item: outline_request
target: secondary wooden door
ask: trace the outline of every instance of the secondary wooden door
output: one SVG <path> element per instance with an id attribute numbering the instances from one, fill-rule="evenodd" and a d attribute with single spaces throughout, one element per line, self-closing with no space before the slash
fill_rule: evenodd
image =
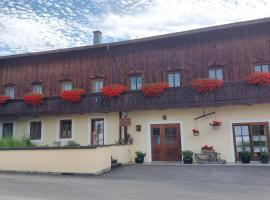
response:
<path id="1" fill-rule="evenodd" d="M 180 131 L 180 124 L 154 124 L 156 125 L 151 125 L 151 133 L 152 153 L 152 160 L 155 161 L 177 161 L 181 160 L 181 152 Z"/>
<path id="2" fill-rule="evenodd" d="M 245 123 L 233 124 L 234 143 L 235 151 L 235 156 L 236 160 L 239 160 L 240 155 L 242 151 L 247 151 L 251 153 L 251 159 L 256 161 L 260 159 L 260 156 L 261 152 L 265 152 L 269 153 L 270 146 L 269 139 L 269 128 L 268 123 L 262 122 L 260 123 Z"/>

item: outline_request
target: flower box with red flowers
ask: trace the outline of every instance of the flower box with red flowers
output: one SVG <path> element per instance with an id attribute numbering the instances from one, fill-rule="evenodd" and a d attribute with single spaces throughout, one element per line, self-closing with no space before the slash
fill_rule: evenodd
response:
<path id="1" fill-rule="evenodd" d="M 82 96 L 83 95 L 85 94 L 85 90 L 81 89 L 74 89 L 70 90 L 66 90 L 61 92 L 60 94 L 60 98 L 64 101 L 72 103 L 76 103 L 80 101 Z"/>
<path id="2" fill-rule="evenodd" d="M 109 97 L 110 98 L 119 96 L 123 93 L 127 91 L 129 89 L 125 86 L 120 84 L 114 84 L 106 86 L 101 89 L 101 93 L 106 97 Z"/>
<path id="3" fill-rule="evenodd" d="M 217 120 L 214 120 L 208 124 L 214 128 L 220 128 L 222 126 L 222 122 Z"/>
<path id="4" fill-rule="evenodd" d="M 211 152 L 209 153 L 214 152 L 214 147 L 212 146 L 205 145 L 201 147 L 201 151 L 204 153 L 208 153 Z"/>
<path id="5" fill-rule="evenodd" d="M 44 97 L 44 95 L 39 93 L 30 93 L 26 95 L 23 98 L 25 103 L 31 105 L 36 106 L 40 105 L 43 101 Z"/>
<path id="6" fill-rule="evenodd" d="M 10 98 L 9 96 L 1 95 L 0 98 L 0 105 L 7 103 Z"/>
<path id="7" fill-rule="evenodd" d="M 223 83 L 223 81 L 222 80 L 212 79 L 198 79 L 194 81 L 193 80 L 192 87 L 199 93 L 204 93 L 208 92 L 212 93 L 222 87 Z"/>
<path id="8" fill-rule="evenodd" d="M 248 82 L 253 85 L 264 85 L 266 86 L 270 85 L 270 73 L 264 72 L 260 72 L 262 73 L 257 73 L 249 75 L 248 78 Z"/>
<path id="9" fill-rule="evenodd" d="M 163 83 L 154 83 L 143 85 L 141 87 L 142 93 L 143 91 L 144 96 L 153 97 L 157 97 L 161 96 L 164 92 L 169 86 L 167 82 L 166 84 L 165 82 Z"/>
<path id="10" fill-rule="evenodd" d="M 198 129 L 194 128 L 193 130 L 192 128 L 192 132 L 194 136 L 199 136 L 200 132 Z"/>

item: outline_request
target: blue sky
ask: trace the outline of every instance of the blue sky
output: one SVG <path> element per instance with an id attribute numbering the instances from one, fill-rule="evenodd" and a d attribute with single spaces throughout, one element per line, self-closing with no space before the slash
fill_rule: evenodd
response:
<path id="1" fill-rule="evenodd" d="M 16 0 L 0 0 L 0 56 L 20 53 L 42 51 L 53 49 L 72 47 L 92 44 L 92 30 L 101 30 L 103 33 L 103 41 L 108 42 L 138 38 L 192 29 L 233 22 L 242 21 L 266 17 L 270 17 L 270 0 L 117 0 Z"/>

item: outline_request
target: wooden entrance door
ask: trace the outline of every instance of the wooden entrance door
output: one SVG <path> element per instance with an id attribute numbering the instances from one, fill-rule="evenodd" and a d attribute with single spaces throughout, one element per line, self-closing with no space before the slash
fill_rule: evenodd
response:
<path id="1" fill-rule="evenodd" d="M 152 153 L 152 160 L 155 161 L 176 161 L 181 160 L 181 152 L 180 131 L 180 124 L 154 124 L 156 125 L 151 125 L 151 133 Z"/>

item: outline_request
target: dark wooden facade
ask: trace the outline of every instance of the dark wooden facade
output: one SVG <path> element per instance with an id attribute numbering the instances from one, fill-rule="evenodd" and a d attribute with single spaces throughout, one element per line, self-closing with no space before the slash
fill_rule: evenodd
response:
<path id="1" fill-rule="evenodd" d="M 227 82 L 218 92 L 211 94 L 199 95 L 191 86 L 182 86 L 168 89 L 160 98 L 145 97 L 141 91 L 130 91 L 116 98 L 111 99 L 107 98 L 100 94 L 88 94 L 84 96 L 80 102 L 75 104 L 62 102 L 59 97 L 48 97 L 39 107 L 34 107 L 30 105 L 26 105 L 22 99 L 15 99 L 4 105 L 0 106 L 0 118 L 4 118 L 20 116 L 58 115 L 71 114 L 83 114 L 91 112 L 110 112 L 155 109 L 180 108 L 188 108 L 206 106 L 210 107 L 214 106 L 235 105 L 249 105 L 257 103 L 270 103 L 270 87 L 259 87 L 253 86 L 243 81 L 236 81 L 234 82 Z"/>
<path id="2" fill-rule="evenodd" d="M 118 83 L 129 85 L 131 75 L 138 73 L 142 75 L 143 83 L 166 81 L 166 74 L 171 71 L 180 71 L 183 78 L 183 85 L 179 91 L 181 98 L 186 100 L 183 105 L 194 106 L 194 94 L 190 91 L 187 97 L 182 95 L 181 91 L 187 90 L 189 84 L 192 80 L 200 78 L 206 78 L 208 75 L 208 68 L 219 66 L 223 68 L 225 82 L 230 81 L 232 82 L 246 79 L 247 75 L 253 71 L 253 65 L 260 63 L 270 63 L 270 19 L 265 19 L 254 22 L 247 22 L 238 24 L 221 26 L 212 28 L 169 35 L 162 37 L 156 37 L 129 42 L 124 42 L 78 48 L 26 55 L 0 58 L 0 94 L 4 94 L 4 87 L 10 85 L 14 85 L 15 89 L 15 98 L 22 98 L 24 94 L 32 91 L 32 84 L 37 82 L 42 83 L 45 96 L 49 97 L 58 95 L 60 91 L 61 80 L 70 80 L 75 88 L 82 88 L 91 93 L 91 79 L 102 77 L 105 85 L 113 83 Z M 135 99 L 138 96 L 132 97 L 129 95 L 133 92 L 127 94 L 122 98 Z M 95 94 L 84 97 L 86 98 L 102 98 Z M 19 105 L 20 100 L 11 100 L 21 109 Z M 1 115 L 9 113 L 4 112 L 6 108 L 1 108 Z M 252 93 L 252 99 L 256 98 L 255 93 Z M 177 107 L 182 103 L 180 98 Z M 237 94 L 230 93 L 230 97 Z M 265 94 L 268 99 L 270 94 Z M 168 103 L 164 102 L 162 107 Z M 175 92 L 177 88 L 171 90 Z M 231 99 L 227 95 L 226 99 Z M 52 97 L 49 101 L 54 101 Z M 245 99 L 244 95 L 241 100 Z M 107 111 L 103 109 L 99 111 Z"/>

